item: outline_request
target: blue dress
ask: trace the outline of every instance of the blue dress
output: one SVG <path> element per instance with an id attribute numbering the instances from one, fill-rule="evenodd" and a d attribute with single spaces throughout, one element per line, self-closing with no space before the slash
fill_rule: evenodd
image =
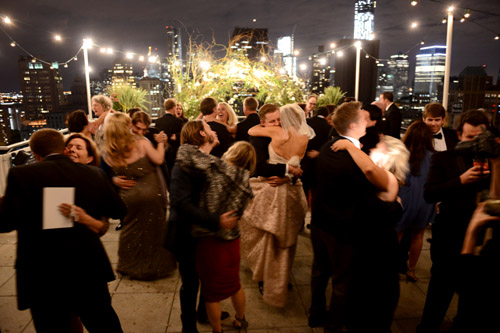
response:
<path id="1" fill-rule="evenodd" d="M 425 228 L 429 222 L 434 218 L 434 204 L 428 204 L 424 199 L 424 187 L 429 170 L 432 153 L 431 151 L 427 151 L 424 158 L 421 163 L 419 174 L 416 176 L 410 173 L 409 174 L 406 179 L 406 185 L 400 186 L 399 193 L 403 206 L 403 213 L 402 218 L 396 223 L 396 231 L 400 233 L 407 229 L 418 229 Z"/>

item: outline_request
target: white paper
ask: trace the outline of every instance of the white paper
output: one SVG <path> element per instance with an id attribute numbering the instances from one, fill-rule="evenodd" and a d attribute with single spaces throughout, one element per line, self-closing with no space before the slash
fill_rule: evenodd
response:
<path id="1" fill-rule="evenodd" d="M 74 226 L 73 221 L 69 218 L 65 217 L 62 213 L 59 212 L 58 207 L 60 204 L 65 203 L 73 205 L 74 201 L 75 187 L 45 187 L 43 190 L 43 229 L 69 228 Z"/>

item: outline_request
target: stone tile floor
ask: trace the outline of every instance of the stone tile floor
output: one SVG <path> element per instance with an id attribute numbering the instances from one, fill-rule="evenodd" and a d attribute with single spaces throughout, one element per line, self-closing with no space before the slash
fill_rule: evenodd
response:
<path id="1" fill-rule="evenodd" d="M 113 305 L 121 321 L 124 332 L 170 333 L 181 332 L 179 290 L 181 283 L 179 275 L 176 271 L 171 277 L 152 282 L 133 281 L 125 277 L 119 277 L 108 285 L 112 297 Z M 276 332 L 298 333 L 307 332 L 322 333 L 323 329 L 310 329 L 307 324 L 307 314 L 310 303 L 310 273 L 313 256 L 311 243 L 307 228 L 299 237 L 298 247 L 291 278 L 294 288 L 289 292 L 288 305 L 282 309 L 274 308 L 263 303 L 256 284 L 247 265 L 242 260 L 241 279 L 247 300 L 247 318 L 250 324 L 248 331 L 253 333 Z M 16 255 L 17 238 L 16 232 L 0 235 L 0 333 L 35 332 L 29 311 L 17 311 L 14 262 Z M 430 275 L 430 263 L 429 244 L 424 241 L 424 247 L 415 273 L 421 279 L 415 283 L 408 283 L 401 274 L 401 294 L 392 327 L 392 333 L 405 333 L 414 332 L 422 313 Z M 102 239 L 103 243 L 114 267 L 116 267 L 119 232 L 115 230 L 116 222 L 112 222 L 109 232 Z M 450 325 L 450 321 L 455 314 L 457 305 L 455 296 L 441 329 L 446 330 Z M 232 319 L 226 319 L 223 323 L 223 329 L 227 332 L 235 331 L 231 327 Z M 226 300 L 222 303 L 223 308 L 234 315 L 230 301 Z M 211 332 L 210 325 L 198 325 L 200 332 Z M 367 283 L 371 283 L 368 276 L 377 272 L 367 272 Z M 426 230 L 425 238 L 430 237 L 430 230 Z M 361 312 L 358 317 L 364 318 Z"/>

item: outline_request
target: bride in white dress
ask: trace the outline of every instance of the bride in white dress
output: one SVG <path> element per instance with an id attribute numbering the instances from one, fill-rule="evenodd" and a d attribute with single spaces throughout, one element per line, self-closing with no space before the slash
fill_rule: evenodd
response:
<path id="1" fill-rule="evenodd" d="M 265 177 L 260 177 L 249 180 L 254 194 L 254 198 L 245 211 L 240 221 L 242 251 L 253 273 L 253 280 L 259 282 L 263 281 L 263 297 L 265 302 L 273 306 L 282 307 L 286 305 L 289 276 L 295 254 L 298 233 L 303 226 L 305 216 L 308 206 L 300 179 L 293 179 L 282 185 L 270 185 Z M 249 135 L 270 137 L 268 164 L 287 164 L 299 167 L 306 150 L 308 141 L 315 135 L 313 130 L 307 125 L 304 112 L 297 104 L 289 104 L 280 108 L 280 118 L 281 126 L 264 127 L 260 125 L 256 126 L 249 130 Z"/>

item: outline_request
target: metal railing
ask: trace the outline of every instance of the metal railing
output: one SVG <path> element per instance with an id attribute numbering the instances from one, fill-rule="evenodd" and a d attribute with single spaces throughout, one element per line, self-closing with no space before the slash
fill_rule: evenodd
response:
<path id="1" fill-rule="evenodd" d="M 28 140 L 6 146 L 0 146 L 0 195 L 4 195 L 7 183 L 7 176 L 10 168 L 14 166 L 13 162 L 16 156 L 21 152 L 28 153 L 28 155 L 31 155 L 29 144 L 29 140 Z M 59 130 L 63 135 L 68 133 L 67 129 Z"/>

